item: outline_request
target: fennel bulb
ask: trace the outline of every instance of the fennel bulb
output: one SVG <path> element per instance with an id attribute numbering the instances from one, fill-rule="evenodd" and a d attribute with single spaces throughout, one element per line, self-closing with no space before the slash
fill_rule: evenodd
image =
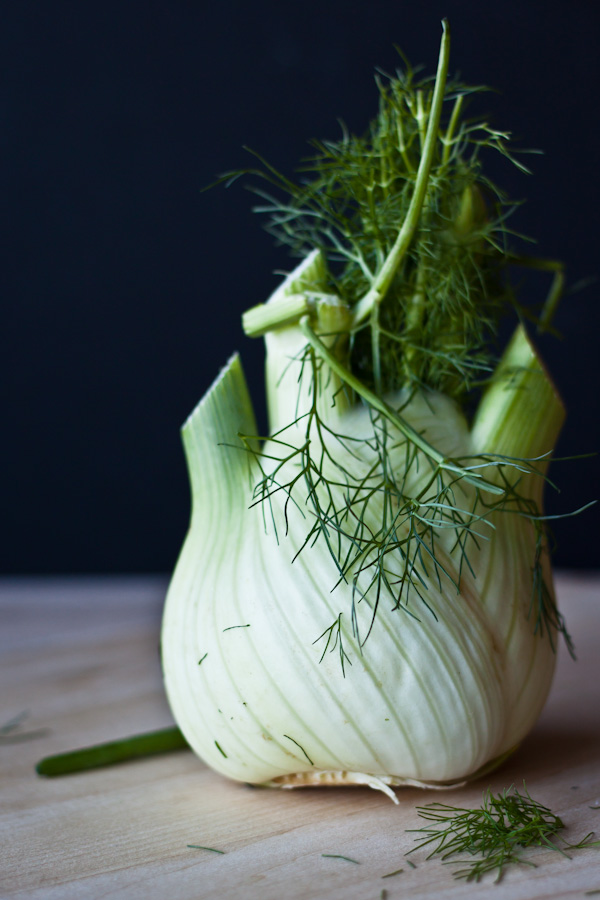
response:
<path id="1" fill-rule="evenodd" d="M 192 748 L 216 771 L 244 782 L 290 787 L 308 784 L 366 784 L 394 796 L 391 787 L 402 784 L 444 787 L 472 778 L 503 760 L 528 732 L 542 709 L 551 683 L 558 631 L 568 637 L 556 606 L 543 521 L 542 496 L 546 468 L 564 418 L 564 409 L 521 324 L 498 363 L 489 348 L 499 314 L 511 303 L 503 273 L 509 262 L 529 263 L 502 248 L 506 235 L 499 197 L 480 173 L 479 150 L 486 145 L 507 155 L 506 135 L 460 121 L 466 87 L 446 84 L 450 35 L 445 22 L 436 83 L 414 84 L 410 71 L 380 86 L 380 114 L 366 138 L 319 145 L 322 165 L 314 182 L 296 189 L 282 177 L 279 185 L 293 196 L 283 205 L 265 193 L 273 227 L 304 258 L 267 303 L 248 311 L 243 322 L 248 335 L 265 335 L 269 438 L 260 440 L 239 357 L 234 355 L 182 428 L 192 492 L 191 524 L 168 591 L 161 638 L 165 686 L 175 719 Z M 558 294 L 553 289 L 540 322 L 547 325 Z M 441 127 L 444 98 L 454 101 L 446 126 Z M 467 414 L 481 382 L 486 384 L 473 415 Z"/>

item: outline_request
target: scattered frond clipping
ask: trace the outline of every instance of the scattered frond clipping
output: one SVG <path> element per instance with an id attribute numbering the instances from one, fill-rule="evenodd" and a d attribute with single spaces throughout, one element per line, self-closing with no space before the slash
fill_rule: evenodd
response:
<path id="1" fill-rule="evenodd" d="M 496 882 L 500 881 L 507 866 L 524 865 L 536 868 L 535 863 L 528 857 L 523 857 L 523 850 L 534 847 L 548 848 L 567 857 L 567 851 L 600 848 L 600 841 L 594 841 L 592 832 L 575 844 L 556 837 L 565 827 L 563 821 L 549 809 L 533 799 L 524 785 L 522 794 L 514 786 L 495 795 L 489 789 L 484 792 L 482 806 L 478 809 L 459 808 L 437 802 L 417 809 L 419 816 L 435 824 L 411 830 L 421 835 L 415 848 L 409 852 L 427 847 L 432 847 L 427 859 L 438 856 L 446 863 L 458 854 L 468 854 L 475 858 L 454 872 L 455 878 L 478 882 L 487 873 L 496 873 Z"/>

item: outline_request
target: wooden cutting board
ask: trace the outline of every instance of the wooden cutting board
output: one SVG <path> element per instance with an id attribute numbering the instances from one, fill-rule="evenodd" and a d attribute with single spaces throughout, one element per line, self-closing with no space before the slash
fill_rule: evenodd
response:
<path id="1" fill-rule="evenodd" d="M 207 769 L 189 750 L 53 780 L 37 776 L 33 767 L 42 756 L 166 726 L 172 722 L 162 690 L 158 650 L 159 621 L 167 581 L 159 578 L 8 580 L 0 581 L 0 727 L 26 713 L 12 729 L 0 733 L 0 896 L 43 900 L 83 900 L 145 898 L 165 900 L 393 900 L 406 898 L 522 900 L 600 896 L 600 850 L 578 851 L 570 860 L 546 849 L 528 855 L 538 868 L 512 867 L 497 886 L 489 878 L 477 885 L 453 880 L 453 868 L 419 851 L 410 856 L 417 868 L 410 868 L 405 855 L 415 840 L 406 830 L 422 826 L 414 807 L 440 799 L 440 795 L 411 789 L 399 792 L 400 806 L 366 788 L 307 789 L 296 792 L 278 792 L 231 783 Z M 578 650 L 575 664 L 560 647 L 558 669 L 550 700 L 534 732 L 500 771 L 470 786 L 444 794 L 445 803 L 478 807 L 485 787 L 495 791 L 525 782 L 533 797 L 553 809 L 566 823 L 565 837 L 574 843 L 594 829 L 600 837 L 600 578 L 561 574 L 557 580 L 559 600 Z M 189 848 L 189 844 L 213 848 L 221 853 Z"/>

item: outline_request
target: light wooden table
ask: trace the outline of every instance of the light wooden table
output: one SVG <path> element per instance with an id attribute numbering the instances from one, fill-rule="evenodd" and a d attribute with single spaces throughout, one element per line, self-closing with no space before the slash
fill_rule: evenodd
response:
<path id="1" fill-rule="evenodd" d="M 400 807 L 367 788 L 317 789 L 289 792 L 254 789 L 227 781 L 210 771 L 188 751 L 56 779 L 39 778 L 33 766 L 41 756 L 169 725 L 172 721 L 162 692 L 158 650 L 159 620 L 167 580 L 156 578 L 5 580 L 0 582 L 0 726 L 27 710 L 27 719 L 0 740 L 0 896 L 42 900 L 89 900 L 124 898 L 270 900 L 366 900 L 433 897 L 514 900 L 583 898 L 589 891 L 600 891 L 600 851 L 579 851 L 570 861 L 551 851 L 534 851 L 538 868 L 511 868 L 497 887 L 489 878 L 477 885 L 453 880 L 451 868 L 418 852 L 411 857 L 418 868 L 408 868 L 404 855 L 414 842 L 407 829 L 422 826 L 414 808 L 441 797 L 412 789 L 400 792 Z M 563 574 L 557 579 L 560 601 L 579 654 L 574 664 L 561 646 L 553 692 L 539 724 L 514 757 L 498 772 L 472 786 L 443 795 L 450 804 L 477 807 L 488 784 L 495 791 L 525 781 L 533 797 L 551 807 L 567 824 L 566 838 L 577 841 L 600 824 L 600 786 L 600 579 Z M 187 848 L 190 843 L 224 850 L 224 855 Z M 322 854 L 338 854 L 358 860 L 356 864 Z M 401 867 L 404 872 L 386 880 L 382 876 Z"/>

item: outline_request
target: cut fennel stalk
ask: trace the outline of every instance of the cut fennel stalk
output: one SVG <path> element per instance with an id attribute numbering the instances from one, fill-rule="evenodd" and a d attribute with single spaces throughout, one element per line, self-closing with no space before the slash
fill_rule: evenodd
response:
<path id="1" fill-rule="evenodd" d="M 559 632 L 569 639 L 554 598 L 542 503 L 547 466 L 564 419 L 564 409 L 522 324 L 497 363 L 490 348 L 500 315 L 513 302 L 504 276 L 509 263 L 540 264 L 507 251 L 506 200 L 481 174 L 479 151 L 488 146 L 508 156 L 506 135 L 460 117 L 470 89 L 447 81 L 449 33 L 445 22 L 436 81 L 415 83 L 411 71 L 380 85 L 380 114 L 365 138 L 320 143 L 309 167 L 315 178 L 296 187 L 267 164 L 266 182 L 290 195 L 285 202 L 260 189 L 273 230 L 303 259 L 266 304 L 250 309 L 243 319 L 248 335 L 265 337 L 269 437 L 260 439 L 239 357 L 234 355 L 182 429 L 192 491 L 192 520 L 166 599 L 162 636 L 165 687 L 175 719 L 191 747 L 216 771 L 239 781 L 285 787 L 319 784 L 361 784 L 390 793 L 394 785 L 450 786 L 475 777 L 503 761 L 533 726 L 549 693 Z M 538 320 L 547 326 L 548 308 Z"/>

